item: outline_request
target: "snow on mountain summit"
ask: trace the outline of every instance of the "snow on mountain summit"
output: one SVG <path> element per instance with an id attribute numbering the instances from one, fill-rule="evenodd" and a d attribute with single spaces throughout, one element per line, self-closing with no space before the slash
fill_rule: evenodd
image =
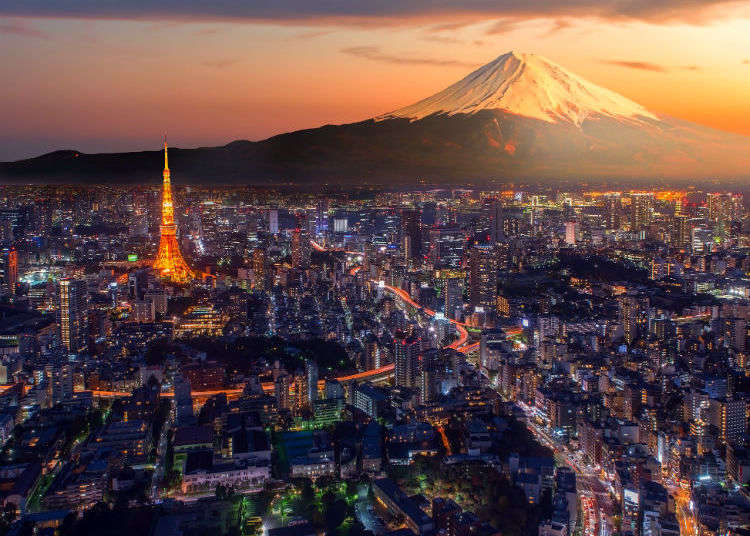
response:
<path id="1" fill-rule="evenodd" d="M 473 114 L 483 110 L 499 110 L 552 123 L 569 121 L 579 126 L 590 115 L 601 115 L 619 119 L 659 119 L 640 105 L 614 92 L 596 85 L 572 73 L 541 56 L 511 51 L 495 59 L 439 93 L 416 103 L 376 118 L 380 120 L 399 118 L 414 120 L 437 114 L 449 115 L 462 114 Z"/>

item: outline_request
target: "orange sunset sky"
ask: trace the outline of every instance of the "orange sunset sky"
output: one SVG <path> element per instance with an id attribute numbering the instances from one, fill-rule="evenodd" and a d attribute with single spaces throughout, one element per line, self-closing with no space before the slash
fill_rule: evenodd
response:
<path id="1" fill-rule="evenodd" d="M 93 13 L 85 0 L 6 0 L 0 3 L 0 160 L 24 158 L 59 148 L 75 148 L 86 152 L 154 149 L 166 130 L 173 146 L 219 145 L 235 139 L 260 139 L 285 131 L 360 120 L 396 109 L 439 91 L 477 67 L 510 50 L 537 53 L 598 84 L 619 92 L 655 112 L 750 136 L 750 2 L 682 0 L 617 2 L 578 0 L 555 2 L 546 0 L 449 2 L 379 0 L 365 4 L 332 0 L 319 7 L 314 0 L 280 0 L 276 2 L 195 2 L 132 0 L 127 7 L 107 7 L 107 1 Z"/>

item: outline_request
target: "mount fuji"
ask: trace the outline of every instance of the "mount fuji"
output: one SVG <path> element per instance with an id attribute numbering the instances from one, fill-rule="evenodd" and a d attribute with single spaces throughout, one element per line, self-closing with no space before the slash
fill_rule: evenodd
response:
<path id="1" fill-rule="evenodd" d="M 436 182 L 508 181 L 518 179 L 683 179 L 750 177 L 750 139 L 657 114 L 614 92 L 592 83 L 540 56 L 509 51 L 440 92 L 419 102 L 362 122 L 296 131 L 257 142 L 237 141 L 221 147 L 169 151 L 173 169 L 181 182 L 270 183 L 280 182 L 346 184 L 405 184 L 421 179 Z M 87 155 L 76 151 L 59 151 L 31 159 L 0 164 L 0 180 L 59 182 L 132 182 L 159 179 L 159 151 L 149 152 Z"/>
<path id="2" fill-rule="evenodd" d="M 587 81 L 542 57 L 531 54 L 522 54 L 512 51 L 483 66 L 441 92 L 414 104 L 377 118 L 383 120 L 398 118 L 417 120 L 434 115 L 474 114 L 484 110 L 497 110 L 550 123 L 567 122 L 579 126 L 590 117 L 600 116 L 632 120 L 645 119 L 658 120 L 656 116 L 641 106 L 615 93 Z"/>

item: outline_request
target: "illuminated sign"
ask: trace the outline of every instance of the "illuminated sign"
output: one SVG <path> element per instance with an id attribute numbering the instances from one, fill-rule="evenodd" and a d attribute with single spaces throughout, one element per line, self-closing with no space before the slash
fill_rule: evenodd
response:
<path id="1" fill-rule="evenodd" d="M 138 255 L 136 254 L 128 254 L 128 258 L 127 256 L 129 262 L 134 262 L 138 261 Z"/>

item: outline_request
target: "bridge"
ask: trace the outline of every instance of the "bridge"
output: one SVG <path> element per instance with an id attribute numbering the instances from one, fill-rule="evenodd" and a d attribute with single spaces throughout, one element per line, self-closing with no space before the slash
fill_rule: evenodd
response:
<path id="1" fill-rule="evenodd" d="M 368 381 L 373 382 L 384 381 L 393 377 L 394 367 L 393 363 L 379 368 L 348 375 L 340 376 L 335 379 L 340 383 L 346 385 L 353 382 Z M 224 389 L 199 391 L 197 390 L 191 392 L 191 396 L 195 399 L 207 399 L 220 394 L 225 394 L 228 399 L 238 398 L 244 391 L 244 387 L 239 387 Z M 92 390 L 93 396 L 97 398 L 123 398 L 128 397 L 133 393 L 124 391 Z M 261 387 L 266 394 L 273 394 L 275 390 L 275 386 L 273 382 L 262 382 Z M 174 397 L 174 391 L 164 391 L 159 394 L 163 397 L 170 398 Z M 320 380 L 318 385 L 319 389 L 324 389 L 325 385 L 325 380 Z"/>

